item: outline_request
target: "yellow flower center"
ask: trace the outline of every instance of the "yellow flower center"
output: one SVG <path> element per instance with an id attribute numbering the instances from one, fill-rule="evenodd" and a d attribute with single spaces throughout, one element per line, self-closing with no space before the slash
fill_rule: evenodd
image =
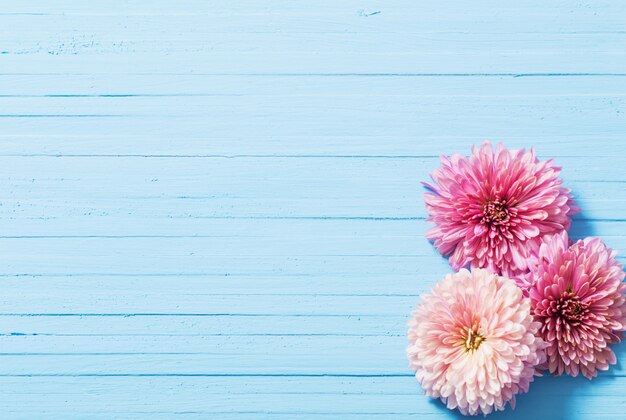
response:
<path id="1" fill-rule="evenodd" d="M 467 352 L 477 350 L 482 342 L 486 339 L 475 330 L 471 328 L 468 328 L 466 337 L 465 342 L 465 348 Z"/>

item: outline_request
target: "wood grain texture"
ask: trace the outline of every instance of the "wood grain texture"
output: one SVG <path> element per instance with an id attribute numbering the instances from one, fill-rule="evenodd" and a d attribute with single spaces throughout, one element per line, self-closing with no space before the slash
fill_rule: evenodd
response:
<path id="1" fill-rule="evenodd" d="M 451 269 L 422 236 L 427 228 L 420 184 L 438 164 L 438 155 L 461 152 L 486 138 L 517 148 L 534 146 L 540 158 L 555 158 L 583 211 L 575 217 L 571 233 L 575 238 L 598 234 L 615 250 L 626 250 L 626 168 L 626 3 L 617 0 L 444 2 L 432 0 L 260 1 L 145 0 L 96 2 L 30 0 L 0 3 L 0 324 L 0 405 L 4 418 L 171 418 L 175 416 L 229 419 L 413 418 L 432 419 L 461 417 L 423 395 L 407 367 L 405 323 L 419 296 Z M 626 345 L 617 345 L 619 364 L 590 382 L 582 378 L 540 377 L 513 410 L 489 418 L 622 419 L 626 408 Z"/>

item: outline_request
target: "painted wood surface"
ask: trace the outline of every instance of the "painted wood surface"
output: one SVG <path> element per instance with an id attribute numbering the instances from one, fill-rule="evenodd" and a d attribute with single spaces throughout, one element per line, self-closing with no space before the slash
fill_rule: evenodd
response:
<path id="1" fill-rule="evenodd" d="M 346 418 L 435 419 L 460 417 L 423 396 L 406 363 L 405 325 L 412 306 L 450 267 L 422 236 L 427 227 L 420 184 L 437 165 L 439 154 L 468 151 L 470 145 L 488 138 L 511 147 L 534 147 L 542 158 L 555 157 L 583 210 L 572 227 L 574 237 L 600 235 L 626 259 L 626 168 L 626 3 L 617 0 L 444 2 L 431 0 L 207 1 L 117 0 L 98 2 L 32 0 L 0 3 L 0 406 L 3 418 L 169 418 L 179 415 L 204 418 Z M 516 409 L 489 418 L 623 419 L 626 412 L 626 345 L 617 346 L 619 365 L 595 379 L 541 377 L 519 401 Z"/>

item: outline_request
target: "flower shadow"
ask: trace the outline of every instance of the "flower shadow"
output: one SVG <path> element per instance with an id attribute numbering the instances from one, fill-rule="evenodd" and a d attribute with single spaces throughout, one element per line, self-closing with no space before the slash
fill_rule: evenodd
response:
<path id="1" fill-rule="evenodd" d="M 585 237 L 596 236 L 596 230 L 594 226 L 589 219 L 585 216 L 584 212 L 582 212 L 577 214 L 573 217 L 571 225 L 569 230 L 568 235 L 574 241 L 585 238 Z"/>
<path id="2" fill-rule="evenodd" d="M 561 419 L 586 418 L 589 413 L 599 409 L 597 399 L 601 397 L 602 403 L 608 407 L 615 406 L 616 402 L 622 400 L 621 387 L 615 386 L 614 381 L 624 379 L 619 376 L 624 368 L 620 360 L 626 356 L 626 340 L 621 343 L 613 346 L 618 360 L 617 365 L 612 366 L 608 372 L 601 372 L 599 376 L 590 380 L 579 375 L 578 377 L 562 376 L 558 377 L 545 374 L 541 377 L 537 377 L 531 385 L 528 393 L 518 395 L 516 401 L 516 407 L 513 411 L 509 406 L 503 411 L 495 412 L 486 417 L 491 420 Z M 447 418 L 462 419 L 467 419 L 472 417 L 464 416 L 456 410 L 450 412 L 440 400 L 431 400 Z"/>
<path id="3" fill-rule="evenodd" d="M 581 376 L 575 377 L 564 376 L 558 377 L 546 375 L 535 379 L 528 393 L 517 396 L 515 409 L 511 409 L 508 405 L 505 410 L 492 413 L 486 417 L 491 420 L 505 419 L 510 420 L 547 419 L 551 420 L 576 418 L 580 405 L 571 403 L 590 393 L 590 387 L 596 386 L 598 382 L 612 381 L 614 378 L 606 376 L 595 378 L 591 381 Z M 433 400 L 433 403 L 439 406 L 442 412 L 446 411 L 450 414 L 447 418 L 466 419 L 473 417 L 463 415 L 456 410 L 449 412 L 442 402 Z M 475 417 L 482 418 L 482 416 Z"/>

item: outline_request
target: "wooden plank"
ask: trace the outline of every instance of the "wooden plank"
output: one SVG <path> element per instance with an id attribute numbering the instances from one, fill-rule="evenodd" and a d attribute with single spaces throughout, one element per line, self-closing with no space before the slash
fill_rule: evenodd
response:
<path id="1" fill-rule="evenodd" d="M 16 23 L 16 29 L 34 31 L 45 28 L 51 28 L 50 19 L 56 17 L 56 22 L 70 22 L 72 26 L 86 22 L 91 24 L 80 28 L 87 32 L 94 29 L 94 24 L 105 21 L 112 32 L 151 30 L 166 30 L 177 24 L 192 28 L 199 21 L 204 23 L 207 18 L 211 25 L 201 25 L 197 30 L 243 33 L 265 29 L 288 32 L 306 32 L 314 30 L 327 33 L 337 29 L 349 29 L 373 30 L 378 26 L 383 26 L 395 32 L 440 31 L 448 26 L 455 27 L 466 23 L 468 32 L 475 33 L 491 29 L 516 33 L 543 31 L 561 33 L 574 29 L 597 32 L 620 28 L 624 23 L 617 14 L 622 11 L 623 6 L 619 0 L 602 0 L 594 2 L 593 7 L 583 3 L 574 3 L 562 0 L 546 3 L 539 0 L 532 0 L 524 2 L 487 0 L 478 4 L 468 5 L 460 4 L 448 5 L 432 0 L 427 0 L 417 3 L 407 0 L 393 0 L 384 4 L 371 0 L 360 1 L 348 0 L 338 3 L 328 0 L 317 1 L 314 8 L 307 4 L 283 0 L 274 0 L 271 5 L 258 3 L 253 0 L 240 1 L 236 4 L 225 4 L 213 1 L 187 0 L 174 5 L 170 2 L 161 0 L 150 2 L 149 7 L 143 2 L 112 1 L 105 5 L 87 5 L 75 2 L 66 2 L 52 6 L 43 0 L 30 0 L 14 4 L 3 4 L 0 13 L 7 21 Z M 41 26 L 26 28 L 18 24 L 38 21 Z M 280 26 L 282 22 L 289 23 L 294 21 L 293 26 Z M 521 15 L 528 16 L 528 21 L 520 20 Z M 122 25 L 127 22 L 137 23 L 133 26 Z M 246 25 L 236 25 L 243 21 Z M 61 30 L 65 24 L 55 29 Z"/>
<path id="2" fill-rule="evenodd" d="M 6 414 L 11 416 L 64 415 L 71 406 L 73 414 L 99 418 L 93 412 L 165 418 L 175 413 L 191 416 L 203 416 L 219 414 L 220 418 L 230 419 L 251 418 L 326 418 L 340 416 L 344 418 L 377 418 L 382 417 L 405 418 L 459 418 L 454 412 L 447 410 L 440 404 L 421 396 L 413 377 L 214 377 L 44 377 L 0 378 L 4 391 L 0 397 Z M 624 378 L 603 378 L 590 382 L 582 378 L 538 378 L 531 386 L 531 393 L 519 396 L 516 410 L 493 414 L 489 418 L 527 418 L 536 413 L 537 405 L 541 404 L 542 413 L 554 419 L 601 417 L 611 419 L 620 419 L 620 412 L 626 404 L 621 388 Z M 159 405 L 150 402 L 155 395 L 159 395 Z"/>
<path id="3" fill-rule="evenodd" d="M 269 238 L 284 239 L 285 235 L 299 235 L 343 241 L 345 236 L 352 236 L 367 241 L 379 238 L 391 238 L 399 240 L 413 251 L 424 248 L 422 244 L 416 245 L 415 242 L 425 242 L 419 238 L 432 225 L 422 219 L 410 216 L 406 217 L 357 216 L 353 214 L 349 216 L 257 216 L 237 217 L 233 216 L 197 217 L 167 217 L 143 216 L 142 214 L 113 216 L 102 215 L 97 213 L 81 216 L 51 217 L 49 204 L 46 217 L 36 218 L 13 214 L 2 226 L 2 239 L 89 238 L 186 238 L 236 238 L 255 237 L 257 241 Z M 588 236 L 600 236 L 612 242 L 611 237 L 625 236 L 625 221 L 613 219 L 584 219 L 576 216 L 570 230 L 570 236 L 576 239 Z M 284 228 L 293 234 L 272 234 L 272 229 Z M 616 206 L 619 200 L 604 200 L 602 204 Z M 359 234 L 350 234 L 356 229 Z"/>
<path id="4" fill-rule="evenodd" d="M 149 229 L 183 224 L 166 219 L 194 219 L 267 217 L 296 218 L 423 218 L 427 215 L 421 199 L 424 190 L 418 183 L 428 180 L 428 174 L 440 164 L 437 157 L 425 157 L 382 159 L 321 157 L 317 158 L 265 157 L 194 157 L 160 158 L 100 156 L 96 158 L 84 157 L 31 157 L 27 159 L 13 156 L 0 157 L 0 174 L 6 186 L 0 211 L 6 219 L 1 222 L 7 235 L 29 234 L 29 224 L 17 224 L 9 220 L 26 219 L 74 219 L 78 224 L 69 228 L 78 234 L 105 234 L 102 228 L 90 223 L 89 216 L 113 220 L 111 235 L 123 235 L 121 226 L 130 228 L 129 234 L 134 234 L 147 222 L 136 219 L 162 219 Z M 559 157 L 556 162 L 562 166 L 565 185 L 570 188 L 584 211 L 576 218 L 588 220 L 623 220 L 621 209 L 626 193 L 625 177 L 620 155 L 605 149 L 607 155 L 582 160 L 576 157 Z M 575 235 L 592 235 L 594 230 L 588 226 L 578 226 Z M 47 234 L 58 235 L 63 234 L 53 229 Z M 193 234 L 192 227 L 185 230 L 185 235 Z M 55 221 L 49 221 L 46 226 L 54 226 Z"/>
<path id="5" fill-rule="evenodd" d="M 389 335 L 371 336 L 348 335 L 342 336 L 329 335 L 229 336 L 225 335 L 191 336 L 169 335 L 153 336 L 106 336 L 102 335 L 84 336 L 0 336 L 2 346 L 0 376 L 25 375 L 195 375 L 320 375 L 411 376 L 405 353 L 407 340 L 404 334 L 406 327 L 400 326 Z M 599 375 L 624 377 L 626 373 L 621 366 L 617 365 Z M 626 344 L 611 346 L 621 358 L 626 352 Z"/>
<path id="6" fill-rule="evenodd" d="M 466 119 L 471 110 L 481 109 L 492 118 L 501 118 L 512 109 L 518 110 L 519 114 L 516 118 L 532 118 L 541 115 L 552 118 L 571 116 L 572 109 L 567 96 L 520 96 L 514 101 L 505 96 L 459 96 L 444 98 L 437 96 L 383 96 L 330 94 L 326 95 L 277 95 L 272 97 L 271 104 L 265 96 L 198 96 L 162 98 L 158 97 L 51 97 L 45 98 L 33 97 L 10 97 L 2 98 L 3 107 L 11 112 L 2 113 L 3 118 L 43 118 L 66 118 L 73 115 L 106 118 L 143 118 L 166 117 L 172 119 L 194 120 L 202 117 L 205 124 L 214 123 L 223 118 L 234 120 L 244 115 L 253 120 L 262 117 L 265 124 L 271 124 L 277 119 L 287 121 L 293 114 L 313 120 L 323 115 L 330 119 L 353 118 L 358 113 L 363 118 L 379 118 L 391 115 L 406 117 L 411 114 L 424 116 L 437 113 L 445 107 L 466 109 Z M 620 94 L 613 97 L 609 95 L 587 95 L 577 98 L 578 106 L 589 114 L 588 118 L 597 120 L 603 113 L 605 122 L 625 120 L 624 116 L 618 111 L 624 106 L 626 95 Z M 360 106 L 354 107 L 354 100 L 358 98 Z"/>
<path id="7" fill-rule="evenodd" d="M 143 22 L 117 21 L 117 25 L 122 25 L 132 29 L 113 32 L 106 30 L 114 19 L 93 19 L 77 17 L 74 22 L 59 22 L 57 17 L 48 17 L 47 22 L 43 19 L 4 18 L 12 35 L 2 44 L 3 55 L 39 55 L 44 54 L 58 56 L 92 54 L 123 54 L 127 56 L 162 53 L 176 55 L 193 53 L 204 57 L 219 56 L 231 57 L 231 61 L 235 61 L 239 54 L 262 53 L 270 57 L 278 51 L 280 55 L 299 54 L 306 50 L 309 54 L 328 53 L 329 46 L 333 46 L 334 56 L 340 56 L 339 51 L 345 51 L 355 58 L 361 55 L 399 57 L 404 54 L 420 56 L 428 55 L 441 56 L 491 50 L 496 53 L 527 56 L 534 61 L 547 50 L 564 57 L 582 57 L 619 56 L 626 38 L 623 32 L 605 33 L 498 33 L 462 32 L 456 25 L 441 29 L 444 33 L 419 30 L 415 32 L 387 31 L 379 27 L 371 31 L 363 32 L 347 30 L 315 33 L 294 31 L 255 31 L 251 33 L 227 32 L 211 22 L 224 18 L 217 16 L 210 19 L 200 18 L 196 25 L 187 26 L 188 17 L 184 19 L 184 24 L 167 17 L 155 25 L 137 31 L 137 25 L 145 26 Z M 167 20 L 168 30 L 157 30 L 155 26 L 163 27 L 163 20 Z M 259 16 L 252 25 L 267 18 Z M 46 24 L 57 26 L 46 30 Z M 360 18 L 355 10 L 353 16 Z M 37 25 L 34 31 L 30 25 Z"/>
<path id="8" fill-rule="evenodd" d="M 569 75 L 590 77 L 612 75 L 624 77 L 623 67 L 620 63 L 623 59 L 622 49 L 606 52 L 576 52 L 573 43 L 570 50 L 560 50 L 557 43 L 546 55 L 538 45 L 536 50 L 517 54 L 502 49 L 496 53 L 480 51 L 462 53 L 458 51 L 433 53 L 427 51 L 404 54 L 400 53 L 358 53 L 350 54 L 325 52 L 312 55 L 305 52 L 288 54 L 280 53 L 240 53 L 235 56 L 227 53 L 208 53 L 202 54 L 177 52 L 168 54 L 168 61 L 163 61 L 161 53 L 147 53 L 122 55 L 114 53 L 78 54 L 69 53 L 61 55 L 44 53 L 38 54 L 10 54 L 0 55 L 1 74 L 26 74 L 37 75 L 58 74 L 79 75 L 102 74 L 173 74 L 250 75 L 321 75 L 386 75 L 409 76 L 433 75 L 454 76 L 556 76 Z"/>
<path id="9" fill-rule="evenodd" d="M 225 196 L 219 185 L 207 187 L 203 193 L 161 198 L 150 196 L 141 199 L 131 196 L 72 199 L 63 197 L 51 198 L 44 197 L 28 198 L 21 196 L 10 196 L 4 199 L 0 212 L 3 216 L 3 236 L 38 235 L 174 235 L 173 226 L 180 226 L 183 230 L 177 235 L 200 235 L 207 234 L 203 224 L 210 223 L 210 219 L 248 219 L 252 218 L 307 219 L 420 219 L 426 217 L 426 213 L 420 202 L 422 191 L 413 185 L 401 185 L 411 200 L 397 198 L 386 201 L 368 201 L 368 196 L 355 189 L 345 197 L 330 195 L 333 191 L 306 197 L 278 190 L 271 190 L 272 186 L 286 188 L 290 191 L 306 188 L 312 192 L 321 191 L 323 183 L 308 183 L 302 180 L 298 182 L 281 182 L 265 183 L 257 189 L 259 196 L 244 200 L 238 196 Z M 571 182 L 566 185 L 574 187 L 587 186 L 585 190 L 575 189 L 577 203 L 585 209 L 583 213 L 575 216 L 575 220 L 623 221 L 623 213 L 619 212 L 623 204 L 624 183 L 613 183 Z M 78 192 L 88 185 L 69 182 L 41 182 L 40 187 L 52 185 Z M 607 231 L 603 226 L 591 227 L 587 225 L 576 227 L 575 236 L 591 235 L 595 232 Z M 385 185 L 372 184 L 372 189 L 367 192 L 377 198 L 376 192 L 385 190 Z M 64 220 L 77 223 L 63 230 Z M 334 188 L 351 185 L 345 180 Z M 126 234 L 121 229 L 126 226 L 131 226 Z M 11 183 L 13 187 L 27 183 Z M 15 222 L 21 220 L 29 220 L 24 224 Z M 625 233 L 610 231 L 609 235 Z M 250 190 L 242 191 L 244 198 Z M 149 203 L 151 211 L 144 207 Z"/>
<path id="10" fill-rule="evenodd" d="M 428 174 L 441 165 L 438 157 L 421 157 L 371 160 L 366 157 L 357 157 L 350 159 L 340 159 L 328 157 L 292 159 L 278 156 L 273 159 L 264 159 L 256 157 L 243 157 L 236 159 L 225 157 L 163 158 L 123 157 L 33 157 L 26 159 L 12 157 L 0 157 L 0 176 L 6 180 L 18 183 L 30 182 L 36 194 L 38 182 L 53 182 L 79 185 L 83 182 L 92 182 L 91 196 L 97 194 L 123 194 L 138 188 L 149 188 L 143 195 L 134 198 L 149 197 L 151 191 L 160 193 L 176 190 L 172 183 L 178 182 L 179 195 L 196 193 L 213 185 L 219 186 L 227 179 L 233 181 L 233 190 L 247 188 L 254 191 L 256 186 L 247 184 L 256 180 L 257 184 L 276 182 L 298 184 L 298 180 L 291 180 L 296 173 L 303 184 L 314 181 L 325 183 L 342 181 L 366 187 L 375 182 L 411 183 L 416 191 L 420 189 L 420 181 L 427 180 Z M 555 161 L 562 169 L 562 176 L 566 181 L 608 183 L 618 183 L 624 180 L 624 173 L 619 164 L 621 156 L 608 150 L 605 155 L 587 159 L 565 156 L 560 157 Z M 98 188 L 106 181 L 127 180 L 114 188 Z M 238 185 L 238 181 L 245 181 L 246 185 Z M 293 194 L 299 191 L 286 188 Z M 372 175 L 363 178 L 367 172 Z M 298 193 L 306 194 L 306 190 Z"/>
<path id="11" fill-rule="evenodd" d="M 189 97 L 193 98 L 218 96 L 237 97 L 245 96 L 288 97 L 349 97 L 361 99 L 365 97 L 408 97 L 455 100 L 468 97 L 479 99 L 508 97 L 511 101 L 557 97 L 570 100 L 583 98 L 596 99 L 609 97 L 619 99 L 626 95 L 626 79 L 615 76 L 545 76 L 523 77 L 502 76 L 496 77 L 466 77 L 426 76 L 414 77 L 384 76 L 322 76 L 306 75 L 289 77 L 283 76 L 210 75 L 202 74 L 117 75 L 109 74 L 77 75 L 26 75 L 8 74 L 2 76 L 5 83 L 0 98 L 17 97 L 35 97 L 46 103 L 51 97 L 68 102 L 76 98 L 87 97 L 101 98 L 100 104 L 110 100 L 126 99 L 130 103 L 137 97 L 145 96 L 167 102 L 169 97 Z"/>
<path id="12" fill-rule="evenodd" d="M 51 135 L 41 148 L 29 148 L 35 153 L 58 149 L 75 148 L 85 135 L 96 134 L 97 153 L 106 153 L 106 144 L 112 144 L 110 150 L 134 150 L 136 154 L 168 152 L 185 155 L 194 149 L 213 155 L 221 150 L 229 154 L 269 154 L 278 152 L 273 147 L 291 143 L 283 153 L 298 153 L 297 144 L 328 136 L 322 143 L 341 144 L 334 149 L 349 150 L 349 156 L 375 142 L 377 151 L 397 137 L 401 139 L 399 146 L 390 146 L 391 150 L 406 150 L 409 137 L 421 142 L 434 142 L 442 147 L 449 138 L 456 144 L 463 138 L 466 147 L 439 149 L 447 153 L 451 150 L 467 150 L 468 146 L 488 138 L 495 141 L 513 139 L 518 144 L 533 145 L 530 141 L 524 144 L 522 138 L 562 141 L 567 145 L 577 138 L 588 144 L 596 140 L 609 142 L 600 144 L 599 148 L 611 150 L 623 134 L 624 116 L 619 107 L 621 100 L 614 103 L 581 99 L 580 108 L 574 108 L 556 100 L 547 100 L 544 106 L 541 99 L 527 100 L 515 103 L 502 99 L 493 102 L 483 99 L 484 107 L 473 108 L 474 102 L 469 98 L 459 101 L 452 109 L 447 101 L 406 99 L 396 102 L 385 100 L 389 107 L 378 107 L 375 98 L 366 99 L 357 108 L 347 99 L 337 99 L 337 106 L 329 110 L 333 98 L 317 99 L 312 102 L 303 97 L 283 99 L 271 106 L 259 98 L 243 101 L 240 108 L 232 101 L 214 109 L 199 109 L 192 115 L 176 115 L 163 104 L 161 110 L 152 115 L 140 109 L 126 115 L 110 108 L 104 113 L 92 114 L 89 108 L 74 109 L 74 115 L 57 108 L 55 112 L 19 114 L 9 110 L 2 114 L 4 136 L 13 136 L 13 148 L 19 150 L 34 137 L 44 138 Z M 188 137 L 192 138 L 190 146 L 172 152 L 173 145 Z M 118 134 L 122 140 L 129 140 L 130 146 L 116 145 Z M 88 143 L 77 146 L 86 154 L 91 150 Z M 310 143 L 301 150 L 316 155 Z M 69 146 L 54 146 L 54 142 L 69 141 Z M 267 151 L 260 150 L 264 142 L 269 142 Z M 232 129 L 235 120 L 239 125 L 237 132 Z M 363 147 L 358 145 L 359 139 L 365 139 Z M 247 148 L 255 139 L 257 144 Z M 225 146 L 231 139 L 234 145 Z M 140 144 L 133 144 L 138 137 Z"/>
<path id="13" fill-rule="evenodd" d="M 526 127 L 511 129 L 516 135 L 502 135 L 504 128 L 494 128 L 473 136 L 422 134 L 393 136 L 393 142 L 389 142 L 389 137 L 382 134 L 354 136 L 346 135 L 295 134 L 291 135 L 239 135 L 225 132 L 215 135 L 207 135 L 200 133 L 185 135 L 185 143 L 179 142 L 170 124 L 156 123 L 161 132 L 136 119 L 137 127 L 126 124 L 114 127 L 94 119 L 87 122 L 81 118 L 73 120 L 73 131 L 58 120 L 48 119 L 36 119 L 15 121 L 5 120 L 6 134 L 0 133 L 0 156 L 52 156 L 169 157 L 298 157 L 376 158 L 438 156 L 455 152 L 469 154 L 471 144 L 479 144 L 488 137 L 494 143 L 502 141 L 510 148 L 527 148 L 534 146 L 539 155 L 543 159 L 565 155 L 593 158 L 614 154 L 623 144 L 623 134 L 602 133 L 574 134 L 574 129 L 568 129 L 572 134 L 541 134 L 538 129 L 531 133 Z M 89 127 L 109 133 L 105 135 L 88 131 Z"/>
<path id="14" fill-rule="evenodd" d="M 66 337 L 69 341 L 73 336 L 84 337 L 109 336 L 148 337 L 227 336 L 235 337 L 278 336 L 388 336 L 400 335 L 404 337 L 408 313 L 397 316 L 288 316 L 234 316 L 226 315 L 204 316 L 169 316 L 165 315 L 135 316 L 14 316 L 3 314 L 0 320 L 2 324 L 1 336 L 53 336 Z M 117 280 L 109 279 L 113 286 Z M 176 279 L 171 279 L 172 285 Z"/>

